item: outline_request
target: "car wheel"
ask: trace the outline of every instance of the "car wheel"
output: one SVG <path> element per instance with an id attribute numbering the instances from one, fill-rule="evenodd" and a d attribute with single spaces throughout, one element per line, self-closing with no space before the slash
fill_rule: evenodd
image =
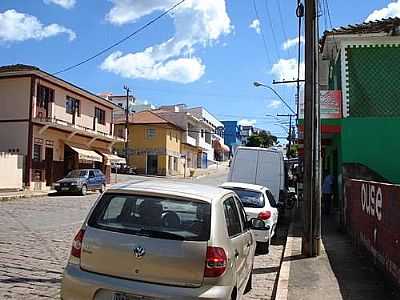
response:
<path id="1" fill-rule="evenodd" d="M 87 194 L 87 186 L 85 185 L 83 185 L 81 189 L 81 195 L 84 196 Z"/>
<path id="2" fill-rule="evenodd" d="M 267 242 L 261 242 L 257 243 L 258 252 L 261 254 L 268 254 L 269 252 L 270 240 Z"/>
<path id="3" fill-rule="evenodd" d="M 245 294 L 251 291 L 252 287 L 252 271 L 251 271 L 248 281 L 245 288 L 244 293 Z"/>
<path id="4" fill-rule="evenodd" d="M 103 193 L 104 193 L 106 189 L 106 185 L 103 183 L 100 189 L 100 192 Z"/>

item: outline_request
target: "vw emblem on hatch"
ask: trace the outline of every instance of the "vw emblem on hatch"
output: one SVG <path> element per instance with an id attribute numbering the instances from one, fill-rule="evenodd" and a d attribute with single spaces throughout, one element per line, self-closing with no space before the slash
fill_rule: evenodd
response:
<path id="1" fill-rule="evenodd" d="M 141 246 L 137 246 L 139 247 L 134 248 L 133 253 L 134 251 L 134 254 L 137 259 L 141 259 L 145 254 L 145 249 Z"/>

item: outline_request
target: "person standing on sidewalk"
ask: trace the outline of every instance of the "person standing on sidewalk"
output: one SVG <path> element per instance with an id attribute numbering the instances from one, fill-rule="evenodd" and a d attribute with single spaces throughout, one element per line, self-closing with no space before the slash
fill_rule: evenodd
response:
<path id="1" fill-rule="evenodd" d="M 333 191 L 334 177 L 326 171 L 327 172 L 324 172 L 326 175 L 323 181 L 322 190 L 322 198 L 324 206 L 324 211 L 325 215 L 329 215 L 330 213 Z"/>

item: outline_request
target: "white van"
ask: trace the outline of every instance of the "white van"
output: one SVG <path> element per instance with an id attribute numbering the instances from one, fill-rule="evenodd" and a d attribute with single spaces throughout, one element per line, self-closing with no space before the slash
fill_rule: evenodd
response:
<path id="1" fill-rule="evenodd" d="M 277 149 L 271 148 L 243 147 L 238 147 L 235 152 L 228 177 L 228 182 L 239 182 L 259 185 L 267 187 L 270 190 L 277 202 L 281 202 L 285 200 L 280 198 L 281 193 L 283 196 L 285 189 L 285 176 L 284 157 L 282 151 Z"/>

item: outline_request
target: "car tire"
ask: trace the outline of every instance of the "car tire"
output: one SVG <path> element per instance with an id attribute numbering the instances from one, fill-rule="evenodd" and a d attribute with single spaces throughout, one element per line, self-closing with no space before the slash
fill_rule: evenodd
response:
<path id="1" fill-rule="evenodd" d="M 268 254 L 269 252 L 270 240 L 267 242 L 261 242 L 257 243 L 258 252 L 261 254 Z"/>
<path id="2" fill-rule="evenodd" d="M 101 186 L 100 191 L 99 189 L 100 193 L 104 193 L 106 189 L 106 185 L 103 183 Z"/>
<path id="3" fill-rule="evenodd" d="M 276 225 L 273 225 L 270 236 L 271 236 L 271 241 L 275 241 L 276 239 L 277 234 L 276 233 Z"/>
<path id="4" fill-rule="evenodd" d="M 251 291 L 252 287 L 252 270 L 249 277 L 249 278 L 244 291 L 244 294 L 246 294 Z"/>
<path id="5" fill-rule="evenodd" d="M 87 194 L 87 186 L 85 185 L 83 185 L 81 189 L 81 195 L 84 196 Z"/>

